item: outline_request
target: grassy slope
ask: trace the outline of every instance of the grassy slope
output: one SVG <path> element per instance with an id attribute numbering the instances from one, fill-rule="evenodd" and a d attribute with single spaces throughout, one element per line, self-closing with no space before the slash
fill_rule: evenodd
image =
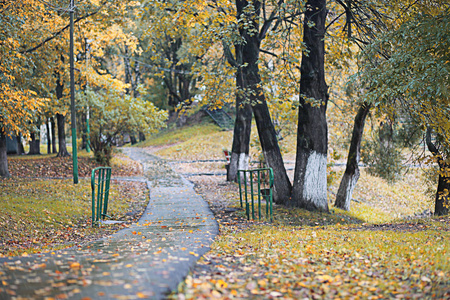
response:
<path id="1" fill-rule="evenodd" d="M 448 218 L 409 221 L 395 220 L 430 208 L 430 203 L 422 193 L 423 188 L 418 171 L 412 172 L 395 185 L 389 185 L 381 179 L 371 176 L 363 171 L 354 196 L 361 203 L 353 202 L 350 213 L 332 208 L 332 214 L 313 213 L 299 209 L 275 208 L 275 226 L 257 223 L 243 232 L 232 226 L 221 224 L 221 234 L 213 245 L 212 249 L 199 264 L 207 271 L 201 274 L 193 272 L 180 287 L 180 292 L 186 299 L 275 298 L 295 299 L 304 298 L 322 299 L 437 298 L 446 298 L 448 294 L 450 264 L 448 251 L 450 226 Z M 198 126 L 165 133 L 145 144 L 157 148 L 169 142 L 173 144 L 161 148 L 155 153 L 166 158 L 187 160 L 221 158 L 221 147 L 230 148 L 232 134 Z M 331 192 L 336 192 L 342 169 L 337 169 L 337 178 L 330 187 Z M 237 206 L 236 193 L 231 193 Z"/>

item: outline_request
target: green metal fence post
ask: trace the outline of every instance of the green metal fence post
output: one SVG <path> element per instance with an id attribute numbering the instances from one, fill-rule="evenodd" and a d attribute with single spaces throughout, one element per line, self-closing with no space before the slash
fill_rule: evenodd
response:
<path id="1" fill-rule="evenodd" d="M 254 195 L 253 178 L 253 173 L 252 171 L 248 172 L 250 173 L 250 181 L 251 197 L 251 202 L 252 216 L 253 221 L 255 218 L 254 201 Z"/>
<path id="2" fill-rule="evenodd" d="M 111 168 L 107 167 L 99 167 L 92 170 L 91 179 L 92 201 L 92 227 L 98 225 L 100 218 L 103 219 L 108 216 L 107 211 L 109 194 L 111 174 Z M 96 183 L 96 171 L 98 174 L 98 179 Z M 97 195 L 95 195 L 96 189 L 97 191 Z M 97 184 L 97 189 L 95 188 Z"/>
<path id="3" fill-rule="evenodd" d="M 109 193 L 110 181 L 111 173 L 111 169 L 109 168 L 110 169 L 106 169 L 106 179 L 104 192 L 104 196 L 103 213 L 103 220 L 107 215 L 108 201 Z"/>
<path id="4" fill-rule="evenodd" d="M 97 213 L 96 220 L 97 222 L 100 218 L 102 213 L 101 214 L 102 205 L 103 187 L 103 181 L 104 169 L 99 169 L 98 181 L 98 185 L 97 204 Z"/>
<path id="5" fill-rule="evenodd" d="M 257 179 L 258 181 L 258 210 L 259 220 L 261 220 L 261 174 L 259 169 L 258 171 Z"/>
<path id="6" fill-rule="evenodd" d="M 240 175 L 241 171 L 239 169 L 237 172 L 239 187 L 240 203 L 241 208 L 243 207 L 242 196 L 241 180 L 241 176 Z"/>
<path id="7" fill-rule="evenodd" d="M 245 197 L 246 209 L 246 213 L 248 220 L 250 219 L 249 206 L 248 201 L 247 188 L 247 184 L 246 171 L 242 172 L 244 173 L 244 177 L 245 191 Z"/>
<path id="8" fill-rule="evenodd" d="M 94 227 L 95 221 L 95 170 L 93 170 L 91 176 L 91 185 L 92 203 L 92 227 Z"/>
<path id="9" fill-rule="evenodd" d="M 271 168 L 269 168 L 269 177 L 270 195 L 270 222 L 273 222 L 273 191 L 272 191 L 274 183 L 274 178 L 273 169 Z"/>

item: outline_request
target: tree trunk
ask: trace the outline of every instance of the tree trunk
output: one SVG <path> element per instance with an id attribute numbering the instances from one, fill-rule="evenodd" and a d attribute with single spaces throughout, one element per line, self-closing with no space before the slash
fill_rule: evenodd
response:
<path id="1" fill-rule="evenodd" d="M 141 79 L 140 76 L 141 78 L 140 66 L 138 61 L 135 61 L 135 65 L 134 69 L 135 73 L 135 76 L 133 88 L 133 94 L 134 98 L 139 98 L 140 96 L 140 94 L 138 90 L 138 87 L 140 83 Z"/>
<path id="2" fill-rule="evenodd" d="M 358 164 L 360 159 L 360 150 L 363 132 L 366 118 L 371 107 L 371 104 L 363 103 L 359 108 L 355 118 L 353 130 L 346 168 L 337 193 L 335 205 L 337 207 L 348 211 L 350 208 L 352 194 L 360 175 Z"/>
<path id="3" fill-rule="evenodd" d="M 37 138 L 35 133 L 33 132 L 30 134 L 31 140 L 29 143 L 30 147 L 28 155 L 36 155 L 41 154 L 40 151 L 40 139 Z"/>
<path id="4" fill-rule="evenodd" d="M 244 38 L 245 42 L 242 47 L 242 59 L 243 65 L 242 69 L 243 75 L 243 85 L 245 89 L 247 101 L 251 104 L 257 127 L 259 137 L 263 153 L 268 166 L 272 168 L 274 173 L 274 201 L 279 204 L 287 204 L 291 191 L 291 184 L 287 175 L 276 136 L 276 132 L 269 112 L 261 82 L 258 64 L 260 48 L 260 42 L 259 35 L 252 32 L 248 32 L 245 28 L 240 28 L 240 35 Z M 254 23 L 248 28 L 259 28 L 258 22 L 258 18 L 260 14 L 261 5 L 261 1 L 252 1 L 254 11 L 249 12 L 245 10 L 250 3 L 247 1 L 236 1 L 236 5 L 238 18 L 243 14 L 251 14 L 245 17 Z"/>
<path id="5" fill-rule="evenodd" d="M 0 133 L 0 177 L 10 177 L 10 174 L 8 168 L 7 155 L 6 136 Z"/>
<path id="6" fill-rule="evenodd" d="M 50 118 L 51 126 L 50 125 L 51 129 L 52 145 L 52 154 L 57 153 L 56 144 L 55 127 L 55 121 L 53 117 Z"/>
<path id="7" fill-rule="evenodd" d="M 441 166 L 440 171 L 438 185 L 435 200 L 435 210 L 434 214 L 439 216 L 442 215 L 448 215 L 448 211 L 450 203 L 449 198 L 450 200 L 450 196 L 447 194 L 450 189 L 450 177 L 445 175 L 449 172 L 444 170 Z M 449 168 L 450 166 L 450 165 L 446 164 L 443 164 L 444 168 Z"/>
<path id="8" fill-rule="evenodd" d="M 137 140 L 134 134 L 130 135 L 130 140 L 132 145 L 135 145 L 137 142 Z"/>
<path id="9" fill-rule="evenodd" d="M 249 147 L 251 132 L 252 108 L 250 104 L 245 102 L 241 94 L 243 91 L 243 75 L 240 68 L 236 73 L 236 83 L 237 87 L 236 100 L 236 120 L 235 120 L 230 164 L 227 171 L 227 181 L 237 181 L 237 170 L 247 170 L 249 162 Z M 238 47 L 235 48 L 238 52 Z"/>
<path id="10" fill-rule="evenodd" d="M 49 123 L 47 118 L 46 124 L 47 138 L 47 154 L 51 154 L 51 142 L 52 138 L 50 132 L 50 128 Z"/>
<path id="11" fill-rule="evenodd" d="M 66 146 L 65 131 L 65 116 L 62 114 L 57 113 L 56 115 L 57 121 L 58 143 L 59 153 L 58 151 L 57 157 L 66 157 L 70 156 L 70 155 L 67 150 Z M 64 83 L 60 80 L 59 75 L 58 76 L 56 83 L 56 95 L 57 99 L 61 99 L 63 96 Z"/>
<path id="12" fill-rule="evenodd" d="M 59 114 L 56 114 L 57 120 L 58 141 L 59 151 L 56 157 L 66 157 L 70 156 L 69 152 L 67 151 L 65 135 L 65 116 L 61 114 L 57 113 Z"/>
<path id="13" fill-rule="evenodd" d="M 25 152 L 24 147 L 22 141 L 22 135 L 20 132 L 16 137 L 17 140 L 18 150 L 17 154 L 19 155 L 23 155 Z"/>
<path id="14" fill-rule="evenodd" d="M 304 33 L 303 40 L 307 50 L 302 54 L 300 89 L 300 103 L 298 121 L 297 144 L 297 150 L 292 199 L 291 205 L 311 210 L 328 211 L 326 170 L 327 158 L 327 130 L 326 111 L 328 96 L 324 72 L 324 42 L 325 24 L 327 12 L 325 0 L 307 0 L 303 27 Z M 310 102 L 311 98 L 318 102 L 314 104 Z"/>
<path id="15" fill-rule="evenodd" d="M 433 155 L 437 159 L 439 167 L 439 177 L 437 190 L 435 198 L 435 215 L 448 215 L 448 210 L 450 203 L 450 196 L 447 191 L 450 191 L 450 178 L 448 169 L 450 165 L 446 163 L 438 149 L 431 140 L 431 129 L 427 127 L 426 138 L 426 143 L 429 150 Z"/>
<path id="16" fill-rule="evenodd" d="M 139 141 L 142 142 L 146 140 L 145 134 L 143 132 L 139 132 Z"/>

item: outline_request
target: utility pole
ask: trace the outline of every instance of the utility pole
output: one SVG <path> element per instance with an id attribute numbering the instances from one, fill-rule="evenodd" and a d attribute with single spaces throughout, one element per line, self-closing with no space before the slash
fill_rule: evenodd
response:
<path id="1" fill-rule="evenodd" d="M 86 118 L 86 152 L 90 153 L 90 126 L 89 121 L 90 117 L 89 104 L 87 105 Z M 88 86 L 88 69 L 90 44 L 89 44 L 91 40 L 90 40 L 86 38 L 85 41 L 85 48 L 86 70 L 86 89 Z"/>
<path id="2" fill-rule="evenodd" d="M 74 12 L 75 8 L 74 4 L 74 0 L 70 0 L 70 55 L 70 88 L 71 110 L 71 119 L 72 141 L 72 145 L 73 167 L 73 178 L 74 184 L 78 184 L 78 163 L 77 158 L 76 123 L 75 100 L 75 94 L 74 71 Z"/>

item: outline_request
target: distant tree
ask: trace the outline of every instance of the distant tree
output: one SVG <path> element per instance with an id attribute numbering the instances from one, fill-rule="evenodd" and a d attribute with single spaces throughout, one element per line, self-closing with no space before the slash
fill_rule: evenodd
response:
<path id="1" fill-rule="evenodd" d="M 447 184 L 450 180 L 447 170 L 450 148 L 450 114 L 448 109 L 450 105 L 450 91 L 448 78 L 450 73 L 450 19 L 450 7 L 448 3 L 434 6 L 427 6 L 425 10 L 419 11 L 414 17 L 380 37 L 364 51 L 365 65 L 361 73 L 362 82 L 369 88 L 365 98 L 375 104 L 396 100 L 400 101 L 421 129 L 428 128 L 427 139 L 427 146 L 440 167 L 439 180 L 436 196 L 436 204 L 435 215 L 448 214 L 448 191 Z M 440 147 L 439 149 L 431 138 L 431 132 L 433 132 Z M 386 49 L 390 52 L 381 59 L 380 53 L 385 53 Z M 376 66 L 372 63 L 376 59 Z"/>
<path id="2" fill-rule="evenodd" d="M 111 78 L 109 75 L 101 75 L 90 78 L 92 79 L 91 87 L 87 88 L 86 94 L 78 96 L 78 102 L 85 107 L 88 104 L 90 108 L 91 120 L 91 133 L 90 137 L 91 145 L 94 151 L 94 155 L 99 162 L 105 164 L 109 164 L 113 145 L 124 133 L 141 131 L 145 134 L 150 134 L 156 132 L 165 126 L 165 121 L 167 118 L 167 111 L 157 109 L 151 102 L 142 100 L 141 98 L 135 98 L 130 95 L 125 94 L 126 85 L 119 80 Z"/>

